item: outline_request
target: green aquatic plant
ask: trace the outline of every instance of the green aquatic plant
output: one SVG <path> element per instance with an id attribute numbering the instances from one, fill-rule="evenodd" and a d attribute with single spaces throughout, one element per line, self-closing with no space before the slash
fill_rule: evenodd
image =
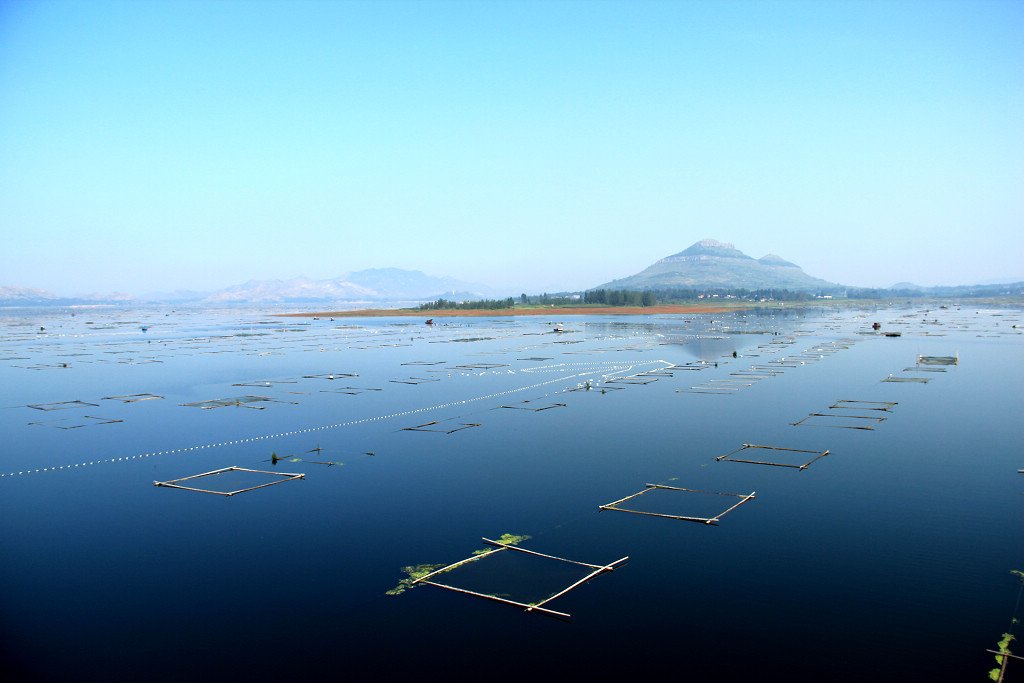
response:
<path id="1" fill-rule="evenodd" d="M 528 535 L 516 535 L 505 533 L 500 536 L 497 540 L 500 544 L 514 546 L 532 537 Z M 490 552 L 494 548 L 484 548 L 473 551 L 472 555 L 478 555 Z"/>
<path id="2" fill-rule="evenodd" d="M 431 572 L 444 566 L 441 564 L 422 564 L 418 565 L 402 567 L 402 571 L 407 574 L 406 578 L 401 579 L 395 587 L 387 591 L 385 595 L 398 595 L 412 587 L 414 581 L 427 575 Z"/>
<path id="3" fill-rule="evenodd" d="M 1004 655 L 1012 654 L 1009 650 L 1008 646 L 1010 641 L 1014 640 L 1014 636 L 1009 633 L 1004 633 L 1002 639 L 997 645 L 998 651 Z M 994 681 L 1000 680 L 1000 676 L 1004 662 L 1004 657 L 1001 655 L 995 655 L 996 662 L 1000 666 L 989 671 L 989 678 Z"/>

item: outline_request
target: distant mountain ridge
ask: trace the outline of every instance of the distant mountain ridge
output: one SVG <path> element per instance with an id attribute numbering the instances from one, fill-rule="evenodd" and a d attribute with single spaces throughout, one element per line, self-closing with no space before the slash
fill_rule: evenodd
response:
<path id="1" fill-rule="evenodd" d="M 49 306 L 94 305 L 153 302 L 215 304 L 244 303 L 324 303 L 333 302 L 431 301 L 441 298 L 464 300 L 480 299 L 497 296 L 494 290 L 484 285 L 465 282 L 449 277 L 429 276 L 420 271 L 394 268 L 359 270 L 330 280 L 316 280 L 300 277 L 284 280 L 253 280 L 213 292 L 182 290 L 171 292 L 154 292 L 138 298 L 123 294 L 92 294 L 80 297 L 62 297 L 46 290 L 14 287 L 0 287 L 0 306 Z"/>
<path id="2" fill-rule="evenodd" d="M 807 275 L 799 266 L 776 255 L 769 254 L 759 259 L 752 258 L 730 244 L 704 238 L 681 252 L 663 258 L 637 274 L 610 282 L 595 288 L 645 290 L 658 290 L 678 288 L 708 288 L 783 289 L 805 291 L 832 290 L 841 286 L 834 283 Z"/>

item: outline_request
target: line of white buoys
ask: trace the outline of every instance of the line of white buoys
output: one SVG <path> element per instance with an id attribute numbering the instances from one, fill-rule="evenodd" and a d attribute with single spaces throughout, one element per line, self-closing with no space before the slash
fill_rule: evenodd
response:
<path id="1" fill-rule="evenodd" d="M 333 429 L 431 411 L 495 398 L 589 375 L 611 370 L 605 377 L 618 372 L 624 372 L 632 369 L 635 365 L 616 367 L 610 370 L 605 364 L 595 363 L 562 364 L 561 370 L 569 370 L 569 366 L 604 365 L 604 367 L 560 377 L 528 386 L 512 389 L 483 396 L 422 408 L 330 425 L 313 427 L 276 434 L 251 437 L 232 441 L 181 448 L 96 461 L 70 464 L 17 472 L 0 473 L 0 478 L 47 471 L 65 470 L 75 467 L 112 463 L 126 460 L 178 453 L 241 443 L 245 443 L 312 432 L 327 429 Z M 666 363 L 666 361 L 646 361 L 637 365 L 656 363 Z M 556 367 L 551 367 L 551 371 L 555 371 Z"/>

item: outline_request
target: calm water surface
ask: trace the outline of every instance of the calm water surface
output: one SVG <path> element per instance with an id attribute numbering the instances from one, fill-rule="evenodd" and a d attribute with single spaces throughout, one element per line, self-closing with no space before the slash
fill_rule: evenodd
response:
<path id="1" fill-rule="evenodd" d="M 428 680 L 479 674 L 499 680 L 541 671 L 727 680 L 984 680 L 996 661 L 986 653 L 1011 626 L 1020 585 L 1010 570 L 1024 570 L 1023 342 L 1021 310 L 964 307 L 773 311 L 689 316 L 441 319 L 432 328 L 410 319 L 282 319 L 260 311 L 80 310 L 0 312 L 0 514 L 2 654 L 9 677 L 29 680 L 319 679 L 388 674 Z M 524 549 L 599 566 L 629 556 L 629 561 L 545 605 L 573 616 L 568 622 L 425 584 L 392 596 L 409 565 L 456 563 L 503 534 L 528 535 Z M 541 600 L 588 574 L 585 567 L 505 550 L 442 575 L 437 580 L 526 603 Z M 232 466 L 305 476 L 228 497 L 153 485 Z M 280 479 L 271 475 L 231 472 L 181 483 L 229 492 Z M 598 508 L 644 490 L 646 483 L 705 492 L 656 490 L 621 504 L 625 509 L 710 519 L 755 493 L 712 525 Z M 918 364 L 919 356 L 956 357 L 956 364 Z M 731 460 L 807 464 L 804 469 Z M 1019 662 L 1007 680 L 1024 678 Z"/>

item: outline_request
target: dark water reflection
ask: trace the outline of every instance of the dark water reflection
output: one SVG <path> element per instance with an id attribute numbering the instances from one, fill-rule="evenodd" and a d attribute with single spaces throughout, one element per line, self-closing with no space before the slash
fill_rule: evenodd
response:
<path id="1" fill-rule="evenodd" d="M 28 680 L 303 678 L 394 674 L 427 680 L 481 673 L 501 681 L 529 670 L 612 675 L 687 675 L 697 680 L 981 680 L 996 663 L 986 653 L 1009 627 L 1019 586 L 1010 570 L 1024 570 L 1021 428 L 1024 353 L 1020 311 L 953 307 L 635 318 L 441 319 L 431 328 L 403 319 L 287 320 L 251 311 L 6 312 L 0 320 L 3 450 L 0 482 L 3 660 Z M 600 565 L 628 555 L 630 563 L 559 598 L 549 606 L 574 615 L 571 624 L 426 585 L 389 597 L 407 565 L 457 562 L 503 533 L 530 535 L 523 548 Z M 648 483 L 755 496 L 715 526 L 597 509 L 639 491 Z M 229 466 L 302 474 L 306 477 L 228 497 L 152 485 Z M 541 596 L 580 568 L 536 566 L 510 555 L 500 564 L 471 566 L 474 586 L 508 576 L 508 593 Z M 830 452 L 805 470 L 714 460 L 746 443 Z M 793 426 L 812 413 L 885 417 L 869 430 L 830 426 L 850 418 Z M 930 374 L 914 369 L 918 355 L 959 355 L 959 363 Z M 831 408 L 840 400 L 897 403 L 888 412 Z M 205 409 L 182 404 L 249 396 L 267 399 Z M 871 333 L 872 321 L 902 333 L 897 339 Z M 929 382 L 881 382 L 888 376 L 928 376 Z M 676 510 L 668 498 L 655 511 Z"/>

